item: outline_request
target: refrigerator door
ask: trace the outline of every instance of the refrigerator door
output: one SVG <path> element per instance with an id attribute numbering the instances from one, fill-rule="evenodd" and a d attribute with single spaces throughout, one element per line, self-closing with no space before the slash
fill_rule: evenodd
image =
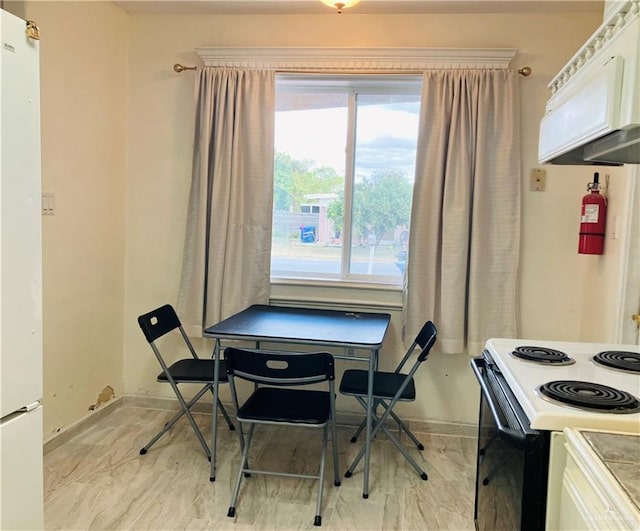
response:
<path id="1" fill-rule="evenodd" d="M 0 317 L 0 529 L 43 529 L 43 431 L 42 408 L 39 403 L 42 396 L 42 337 L 40 139 L 39 94 L 39 42 L 26 37 L 26 22 L 0 9 Z"/>
<path id="2" fill-rule="evenodd" d="M 0 454 L 0 529 L 13 530 L 20 530 L 24 529 L 35 530 L 44 528 L 43 507 L 43 457 L 42 436 L 42 407 L 38 406 L 33 410 L 7 417 L 0 422 L 0 439 L 1 443 Z"/>
<path id="3" fill-rule="evenodd" d="M 2 44 L 0 51 L 0 296 L 0 419 L 42 398 L 41 213 L 39 86 L 39 57 L 38 42 L 26 37 L 26 21 L 0 10 L 0 37 Z"/>

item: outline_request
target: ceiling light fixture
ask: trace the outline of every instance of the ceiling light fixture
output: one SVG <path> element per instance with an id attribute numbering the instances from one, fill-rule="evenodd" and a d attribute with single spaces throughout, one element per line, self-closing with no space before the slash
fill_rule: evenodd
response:
<path id="1" fill-rule="evenodd" d="M 325 4 L 329 6 L 333 7 L 337 9 L 338 13 L 342 13 L 342 10 L 353 6 L 359 3 L 360 0 L 344 0 L 340 1 L 328 0 L 320 0 Z"/>

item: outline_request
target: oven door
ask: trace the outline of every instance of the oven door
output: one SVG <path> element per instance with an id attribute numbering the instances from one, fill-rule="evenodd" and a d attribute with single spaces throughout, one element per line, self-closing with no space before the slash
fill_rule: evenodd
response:
<path id="1" fill-rule="evenodd" d="M 481 386 L 474 518 L 477 530 L 544 530 L 548 467 L 549 433 L 531 430 L 528 420 L 499 370 L 494 364 L 489 354 L 486 350 L 482 356 L 472 359 L 471 365 Z"/>

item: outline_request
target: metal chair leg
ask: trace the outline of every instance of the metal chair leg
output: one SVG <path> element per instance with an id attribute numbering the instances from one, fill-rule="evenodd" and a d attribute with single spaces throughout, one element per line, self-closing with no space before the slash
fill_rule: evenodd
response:
<path id="1" fill-rule="evenodd" d="M 421 478 L 425 480 L 429 479 L 427 475 L 401 444 L 388 430 L 383 424 L 381 428 L 385 433 L 390 440 L 394 445 L 413 467 Z"/>
<path id="2" fill-rule="evenodd" d="M 235 515 L 237 501 L 243 476 L 245 472 L 248 472 L 248 454 L 255 426 L 254 424 L 251 424 L 245 441 L 242 435 L 242 426 L 240 429 L 241 445 L 243 446 L 243 450 L 238 474 L 236 480 L 229 509 L 227 515 L 229 517 L 234 517 Z"/>
<path id="3" fill-rule="evenodd" d="M 409 429 L 403 421 L 392 411 L 390 411 L 390 414 L 394 419 L 397 423 L 400 429 L 400 433 L 403 430 L 410 439 L 411 439 L 418 449 L 422 451 L 424 450 L 424 446 L 415 436 Z M 385 408 L 386 408 L 386 404 L 383 402 L 381 402 Z"/>
<path id="4" fill-rule="evenodd" d="M 355 443 L 362 432 L 365 429 L 366 425 L 366 417 L 365 417 L 353 435 L 350 440 L 351 443 Z"/>
<path id="5" fill-rule="evenodd" d="M 362 432 L 365 429 L 366 425 L 366 415 L 365 417 L 350 440 L 351 443 L 355 443 Z M 374 407 L 373 411 L 376 412 L 378 404 L 381 403 L 385 406 L 384 402 L 383 402 L 379 400 L 375 400 Z"/>
<path id="6" fill-rule="evenodd" d="M 335 418 L 332 418 L 331 424 L 332 434 L 333 457 L 334 479 L 334 486 L 340 486 L 341 484 L 339 462 L 338 452 L 337 433 Z"/>
<path id="7" fill-rule="evenodd" d="M 321 515 L 323 492 L 325 470 L 326 454 L 328 434 L 328 425 L 325 425 L 323 429 L 322 446 L 322 451 L 320 463 L 319 478 L 318 477 L 319 483 L 316 510 L 316 514 L 314 520 L 314 526 L 321 526 Z"/>
<path id="8" fill-rule="evenodd" d="M 217 402 L 218 400 L 218 406 L 224 418 L 228 425 L 230 431 L 235 431 L 235 427 L 222 403 L 218 397 Z"/>
<path id="9" fill-rule="evenodd" d="M 230 430 L 230 431 L 234 431 L 235 427 L 222 403 L 218 396 L 217 401 L 218 409 L 220 410 L 227 423 Z M 211 385 L 210 389 L 213 397 L 214 393 L 215 394 L 213 389 L 213 385 Z"/>
<path id="10" fill-rule="evenodd" d="M 388 407 L 380 418 L 374 415 L 375 424 L 371 434 L 371 441 L 380 429 L 383 431 L 395 446 L 410 463 L 423 480 L 427 480 L 428 476 L 402 446 L 399 442 L 383 424 L 385 419 L 392 412 Z M 363 446 L 345 474 L 345 477 L 351 477 L 355 469 L 365 453 L 365 447 Z M 355 397 L 360 401 L 362 401 L 360 397 Z"/>
<path id="11" fill-rule="evenodd" d="M 184 399 L 180 400 L 181 396 L 178 392 L 177 394 L 181 405 L 181 410 L 177 412 L 171 420 L 164 425 L 163 429 L 154 436 L 140 451 L 140 455 L 145 455 L 150 448 L 166 433 L 170 430 L 183 415 L 209 390 L 210 386 L 206 385 L 187 403 L 184 402 Z M 204 439 L 198 427 L 191 423 L 202 445 Z M 205 441 L 203 448 L 208 458 L 211 456 L 209 448 Z M 189 412 L 190 421 L 194 419 Z"/>

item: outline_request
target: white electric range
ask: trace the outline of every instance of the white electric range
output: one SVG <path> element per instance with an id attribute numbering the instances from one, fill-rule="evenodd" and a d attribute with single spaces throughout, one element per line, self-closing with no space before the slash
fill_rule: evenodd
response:
<path id="1" fill-rule="evenodd" d="M 604 385 L 630 394 L 640 401 L 640 373 L 628 372 L 601 365 L 593 361 L 593 357 L 602 352 L 631 352 L 640 356 L 640 346 L 512 339 L 490 339 L 486 344 L 486 348 L 502 373 L 510 388 L 529 419 L 531 428 L 539 430 L 560 431 L 566 427 L 583 428 L 635 433 L 640 433 L 640 410 L 634 413 L 614 413 L 580 409 L 575 406 L 553 402 L 540 393 L 539 386 L 553 381 L 566 380 Z M 513 353 L 516 348 L 526 346 L 549 348 L 566 354 L 575 363 L 567 364 L 539 363 L 518 358 Z"/>
<path id="2" fill-rule="evenodd" d="M 482 354 L 471 360 L 471 365 L 480 386 L 480 411 L 478 423 L 478 442 L 474 520 L 478 531 L 492 531 L 496 529 L 519 529 L 523 531 L 544 531 L 547 517 L 547 497 L 551 441 L 567 427 L 638 434 L 640 430 L 640 347 L 633 345 L 599 344 L 520 339 L 489 339 Z M 627 372 L 596 363 L 595 358 L 601 358 L 603 353 L 607 363 L 613 361 L 626 367 Z M 571 404 L 561 403 L 546 395 L 559 392 L 560 398 L 571 400 Z"/>

